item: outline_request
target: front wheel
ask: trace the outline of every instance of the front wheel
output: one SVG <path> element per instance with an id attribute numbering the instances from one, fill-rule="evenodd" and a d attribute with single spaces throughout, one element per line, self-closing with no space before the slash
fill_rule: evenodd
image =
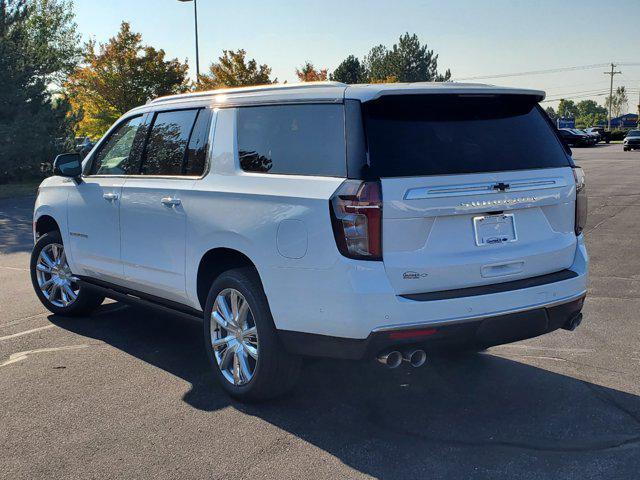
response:
<path id="1" fill-rule="evenodd" d="M 105 297 L 78 285 L 77 280 L 70 270 L 60 232 L 54 231 L 42 235 L 37 241 L 31 254 L 30 269 L 32 284 L 39 299 L 46 308 L 53 313 L 68 316 L 76 316 L 88 314 L 102 303 Z"/>
<path id="2" fill-rule="evenodd" d="M 232 396 L 243 401 L 262 401 L 279 396 L 289 391 L 294 385 L 301 369 L 301 359 L 287 352 L 279 341 L 267 301 L 258 276 L 253 268 L 239 268 L 222 273 L 211 286 L 205 310 L 204 325 L 205 346 L 215 375 L 225 390 Z"/>

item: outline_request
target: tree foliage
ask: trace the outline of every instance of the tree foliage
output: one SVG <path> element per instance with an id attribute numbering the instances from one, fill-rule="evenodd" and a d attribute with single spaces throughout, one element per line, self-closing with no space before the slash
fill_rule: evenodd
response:
<path id="1" fill-rule="evenodd" d="M 70 3 L 65 0 L 0 0 L 0 183 L 32 177 L 39 173 L 40 163 L 50 161 L 55 151 L 63 147 L 70 139 L 70 120 L 67 116 L 69 105 L 55 90 L 56 85 L 76 64 L 79 53 L 78 45 L 79 39 L 73 17 Z"/>
<path id="2" fill-rule="evenodd" d="M 349 55 L 334 71 L 330 76 L 330 80 L 351 84 L 363 83 L 367 81 L 367 75 L 364 67 L 358 58 L 353 55 Z"/>
<path id="3" fill-rule="evenodd" d="M 296 74 L 298 78 L 301 82 L 326 81 L 327 79 L 327 69 L 320 69 L 316 70 L 314 64 L 308 61 L 299 69 L 296 69 Z"/>
<path id="4" fill-rule="evenodd" d="M 423 45 L 416 34 L 405 33 L 401 36 L 396 44 L 389 48 L 381 44 L 373 47 L 361 62 L 352 55 L 343 61 L 332 75 L 332 78 L 350 80 L 345 83 L 365 83 L 414 82 L 447 81 L 451 79 L 451 73 L 448 68 L 444 74 L 438 73 L 438 55 L 425 44 Z"/>
<path id="5" fill-rule="evenodd" d="M 612 118 L 618 117 L 627 113 L 628 107 L 628 99 L 626 90 L 625 86 L 617 87 L 611 98 L 611 112 Z M 608 95 L 604 101 L 608 108 L 610 98 Z"/>
<path id="6" fill-rule="evenodd" d="M 597 125 L 606 121 L 607 117 L 607 109 L 593 100 L 582 100 L 576 104 L 577 115 L 576 116 L 576 123 L 582 127 L 588 127 Z"/>
<path id="7" fill-rule="evenodd" d="M 142 34 L 133 32 L 127 22 L 123 22 L 117 35 L 104 44 L 97 45 L 93 40 L 85 44 L 83 65 L 72 73 L 65 84 L 73 108 L 80 118 L 77 127 L 79 134 L 98 138 L 110 127 L 117 118 L 132 108 L 143 104 L 152 98 L 186 91 L 189 87 L 187 76 L 188 65 L 176 59 L 166 60 L 165 52 L 142 44 Z"/>
<path id="8" fill-rule="evenodd" d="M 225 50 L 217 63 L 212 63 L 209 68 L 209 73 L 200 76 L 198 90 L 205 90 L 226 87 L 234 87 L 260 85 L 276 83 L 277 79 L 271 80 L 270 76 L 271 72 L 271 68 L 265 64 L 258 65 L 255 59 L 246 60 L 246 52 L 243 48 L 236 51 Z"/>
<path id="9" fill-rule="evenodd" d="M 597 125 L 605 122 L 607 117 L 607 109 L 593 100 L 583 100 L 576 103 L 573 100 L 561 99 L 558 106 L 557 115 L 558 117 L 575 119 L 576 126 L 583 128 Z"/>
<path id="10" fill-rule="evenodd" d="M 545 112 L 551 120 L 555 122 L 558 117 L 558 115 L 552 106 L 550 106 L 545 109 Z"/>
<path id="11" fill-rule="evenodd" d="M 578 115 L 578 111 L 574 101 L 565 99 L 561 99 L 558 105 L 557 113 L 559 117 L 564 118 L 574 118 Z"/>

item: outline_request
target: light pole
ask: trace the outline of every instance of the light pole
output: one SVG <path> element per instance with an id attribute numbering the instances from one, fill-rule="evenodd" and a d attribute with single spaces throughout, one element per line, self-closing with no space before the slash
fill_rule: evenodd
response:
<path id="1" fill-rule="evenodd" d="M 198 35 L 198 31 L 197 8 L 197 0 L 177 0 L 183 2 L 188 2 L 193 1 L 194 5 L 194 10 L 195 32 L 195 38 L 196 60 L 196 83 L 199 83 L 200 72 L 199 71 L 199 54 Z"/>

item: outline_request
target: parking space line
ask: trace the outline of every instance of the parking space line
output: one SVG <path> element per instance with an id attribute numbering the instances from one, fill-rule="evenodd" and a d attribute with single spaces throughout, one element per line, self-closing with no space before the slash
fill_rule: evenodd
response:
<path id="1" fill-rule="evenodd" d="M 0 329 L 6 328 L 12 326 L 40 317 L 45 316 L 51 314 L 48 312 L 43 312 L 41 313 L 24 317 L 14 320 L 4 324 L 0 324 Z"/>
<path id="2" fill-rule="evenodd" d="M 6 340 L 19 337 L 25 335 L 52 328 L 54 328 L 54 325 L 47 325 L 45 326 L 36 328 L 1 337 L 0 336 L 0 341 Z"/>
<path id="3" fill-rule="evenodd" d="M 0 363 L 0 368 L 24 360 L 29 356 L 34 354 L 54 352 L 60 351 L 82 349 L 89 347 L 89 345 L 85 344 L 80 345 L 66 346 L 61 347 L 47 348 L 18 352 L 10 355 L 9 359 L 4 362 Z"/>
<path id="4" fill-rule="evenodd" d="M 10 267 L 6 266 L 0 266 L 0 268 L 9 270 L 20 271 L 27 271 L 28 273 L 29 269 L 27 268 Z"/>

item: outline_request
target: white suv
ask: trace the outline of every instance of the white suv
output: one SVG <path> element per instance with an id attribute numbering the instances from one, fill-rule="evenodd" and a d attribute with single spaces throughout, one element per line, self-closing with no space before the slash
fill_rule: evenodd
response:
<path id="1" fill-rule="evenodd" d="M 390 366 L 424 363 L 426 353 L 455 348 L 478 349 L 578 326 L 586 290 L 588 260 L 582 233 L 586 215 L 585 179 L 539 106 L 544 92 L 452 83 L 425 84 L 352 85 L 329 82 L 185 94 L 157 99 L 122 116 L 80 164 L 77 154 L 59 155 L 54 166 L 56 175 L 41 183 L 35 207 L 31 271 L 36 294 L 50 311 L 64 315 L 88 314 L 106 297 L 145 304 L 204 319 L 204 338 L 214 372 L 229 393 L 244 400 L 268 399 L 291 388 L 299 372 L 301 354 L 354 359 L 376 358 Z"/>

